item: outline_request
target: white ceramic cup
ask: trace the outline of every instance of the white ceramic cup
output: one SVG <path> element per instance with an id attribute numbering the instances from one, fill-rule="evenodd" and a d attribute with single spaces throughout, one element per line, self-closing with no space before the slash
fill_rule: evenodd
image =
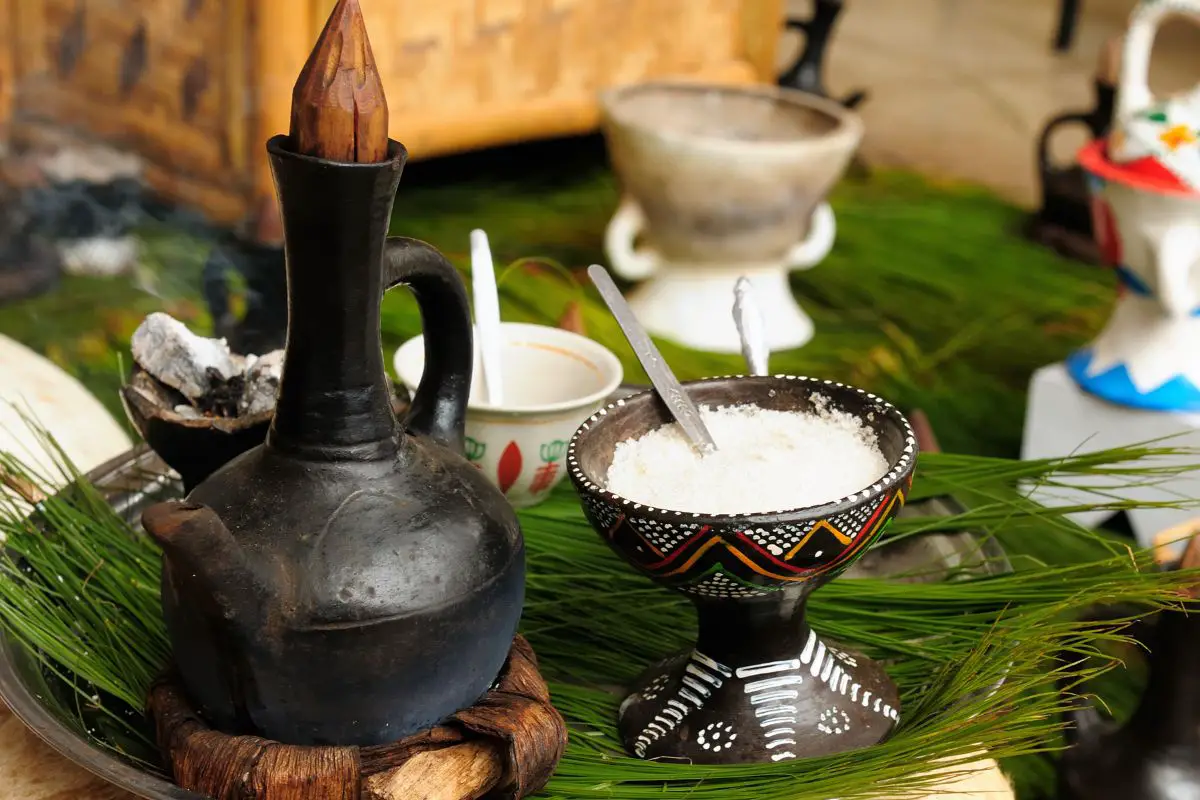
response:
<path id="1" fill-rule="evenodd" d="M 486 474 L 515 508 L 529 507 L 542 501 L 564 476 L 567 444 L 580 424 L 599 409 L 620 384 L 624 374 L 619 360 L 609 349 L 586 337 L 554 327 L 521 323 L 502 323 L 503 405 L 490 406 L 481 376 L 478 341 L 466 423 L 466 457 Z M 394 354 L 394 368 L 400 380 L 412 392 L 416 392 L 424 367 L 424 340 L 421 335 L 404 343 Z"/>

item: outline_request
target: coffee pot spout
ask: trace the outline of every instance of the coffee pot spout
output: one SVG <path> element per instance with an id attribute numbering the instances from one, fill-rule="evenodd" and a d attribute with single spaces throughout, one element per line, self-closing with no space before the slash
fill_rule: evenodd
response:
<path id="1" fill-rule="evenodd" d="M 241 547 L 215 512 L 205 505 L 183 501 L 171 501 L 157 504 L 143 511 L 142 524 L 146 532 L 162 549 L 168 574 L 180 595 L 213 598 L 225 620 L 245 619 L 245 611 L 259 608 L 264 579 L 247 561 Z"/>

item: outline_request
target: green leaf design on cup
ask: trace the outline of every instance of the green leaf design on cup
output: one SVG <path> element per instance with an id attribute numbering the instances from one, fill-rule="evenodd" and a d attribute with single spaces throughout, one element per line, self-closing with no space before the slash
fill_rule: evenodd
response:
<path id="1" fill-rule="evenodd" d="M 565 454 L 567 446 L 566 442 L 559 440 L 553 442 L 541 445 L 539 453 L 542 461 L 546 463 L 554 463 L 560 461 Z"/>
<path id="2" fill-rule="evenodd" d="M 465 455 L 467 459 L 473 462 L 478 462 L 484 457 L 487 447 L 485 443 L 476 440 L 468 436 L 465 439 Z"/>

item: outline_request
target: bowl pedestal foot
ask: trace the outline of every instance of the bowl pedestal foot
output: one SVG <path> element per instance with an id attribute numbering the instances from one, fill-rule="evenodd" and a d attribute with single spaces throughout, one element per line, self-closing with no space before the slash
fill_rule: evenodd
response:
<path id="1" fill-rule="evenodd" d="M 626 748 L 637 757 L 678 759 L 698 764 L 776 762 L 797 758 L 827 755 L 873 745 L 888 737 L 899 720 L 899 700 L 896 688 L 878 663 L 825 642 L 803 622 L 803 615 L 786 621 L 777 616 L 772 625 L 746 624 L 748 614 L 734 612 L 742 618 L 740 627 L 706 625 L 706 617 L 722 617 L 718 609 L 701 607 L 701 636 L 696 649 L 663 661 L 648 670 L 622 705 L 619 726 Z M 748 604 L 724 603 L 732 607 Z"/>

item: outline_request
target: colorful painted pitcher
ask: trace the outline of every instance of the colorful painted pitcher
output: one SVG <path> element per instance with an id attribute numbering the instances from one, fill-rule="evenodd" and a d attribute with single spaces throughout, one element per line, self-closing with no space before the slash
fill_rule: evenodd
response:
<path id="1" fill-rule="evenodd" d="M 1122 289 L 1110 321 L 1092 344 L 1068 358 L 1067 369 L 1084 390 L 1116 403 L 1150 410 L 1200 412 L 1200 268 L 1200 194 L 1180 187 L 1170 187 L 1127 164 L 1115 164 L 1106 157 L 1104 141 L 1095 141 L 1080 151 L 1079 162 L 1087 173 L 1092 194 L 1095 233 L 1106 260 L 1116 268 Z"/>
<path id="2" fill-rule="evenodd" d="M 1143 0 L 1132 13 L 1125 38 L 1113 131 L 1109 144 L 1109 159 L 1161 181 L 1200 191 L 1200 85 L 1186 92 L 1165 98 L 1154 98 L 1148 85 L 1149 64 L 1155 37 L 1162 22 L 1173 15 L 1182 15 L 1200 25 L 1200 0 Z"/>

